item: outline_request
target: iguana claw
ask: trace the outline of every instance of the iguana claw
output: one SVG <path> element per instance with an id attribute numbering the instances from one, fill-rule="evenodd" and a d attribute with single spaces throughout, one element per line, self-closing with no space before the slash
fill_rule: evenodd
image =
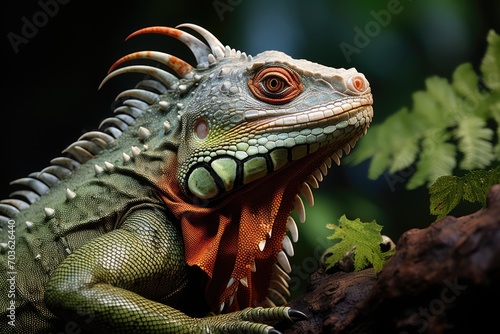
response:
<path id="1" fill-rule="evenodd" d="M 306 320 L 308 319 L 307 315 L 302 312 L 298 311 L 299 310 L 290 309 L 288 312 L 288 314 L 292 321 L 299 321 Z"/>
<path id="2" fill-rule="evenodd" d="M 306 320 L 308 319 L 307 315 L 300 311 L 292 309 L 288 309 L 288 315 L 289 319 L 284 320 L 274 325 L 275 327 L 268 332 L 268 334 L 281 334 L 280 330 L 275 329 L 278 328 L 283 329 L 288 327 L 290 325 L 290 321 L 294 322 Z"/>

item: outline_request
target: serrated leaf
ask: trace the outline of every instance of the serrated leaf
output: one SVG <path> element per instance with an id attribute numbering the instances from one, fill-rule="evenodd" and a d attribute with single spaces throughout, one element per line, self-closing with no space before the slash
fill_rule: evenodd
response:
<path id="1" fill-rule="evenodd" d="M 472 203 L 477 202 L 481 203 L 483 207 L 486 206 L 486 199 L 489 189 L 492 185 L 500 183 L 500 166 L 499 166 L 491 170 L 480 170 L 472 171 L 462 177 L 465 185 L 464 188 L 464 199 Z"/>
<path id="2" fill-rule="evenodd" d="M 456 177 L 447 175 L 441 177 L 436 180 L 429 189 L 430 197 L 430 213 L 437 216 L 437 219 L 441 219 L 457 206 L 463 198 L 463 184 L 457 181 Z"/>
<path id="3" fill-rule="evenodd" d="M 458 140 L 458 148 L 464 155 L 459 167 L 465 170 L 480 169 L 489 166 L 494 159 L 493 150 L 493 146 L 491 141 L 493 137 L 493 131 L 486 127 L 486 122 L 480 118 L 473 115 L 462 119 L 455 131 L 455 135 Z"/>
<path id="4" fill-rule="evenodd" d="M 474 203 L 481 203 L 484 207 L 486 203 L 486 198 L 490 188 L 492 185 L 500 183 L 500 166 L 487 171 L 481 170 L 471 171 L 462 177 L 450 176 L 445 176 L 438 178 L 434 184 L 429 188 L 430 198 L 430 210 L 431 214 L 436 215 L 437 219 L 441 219 L 457 206 L 461 201 L 465 200 Z"/>
<path id="5" fill-rule="evenodd" d="M 392 252 L 382 252 L 379 245 L 382 241 L 381 231 L 383 226 L 377 224 L 376 221 L 362 223 L 361 219 L 349 220 L 344 214 L 339 220 L 338 225 L 330 224 L 326 228 L 333 229 L 333 234 L 327 238 L 339 241 L 326 250 L 332 254 L 327 260 L 327 269 L 331 268 L 339 261 L 350 251 L 354 252 L 354 264 L 355 272 L 365 268 L 368 264 L 372 264 L 376 272 L 380 271 L 384 265 L 385 261 Z"/>

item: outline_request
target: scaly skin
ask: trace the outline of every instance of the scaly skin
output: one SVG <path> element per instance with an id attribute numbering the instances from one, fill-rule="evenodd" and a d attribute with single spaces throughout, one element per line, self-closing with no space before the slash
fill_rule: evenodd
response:
<path id="1" fill-rule="evenodd" d="M 254 57 L 226 48 L 206 30 L 193 25 L 183 25 L 202 35 L 208 46 L 185 31 L 164 27 L 145 28 L 133 34 L 156 33 L 169 35 L 187 44 L 197 58 L 196 68 L 169 54 L 147 51 L 131 54 L 117 61 L 105 81 L 119 74 L 137 72 L 149 75 L 136 89 L 120 93 L 116 115 L 103 122 L 98 131 L 90 132 L 68 147 L 69 157 L 55 159 L 48 169 L 13 182 L 27 187 L 0 203 L 1 240 L 1 309 L 0 333 L 96 332 L 117 333 L 277 333 L 271 324 L 284 320 L 304 320 L 303 313 L 280 305 L 286 302 L 289 265 L 285 253 L 292 254 L 291 241 L 297 241 L 296 224 L 289 215 L 295 208 L 301 221 L 306 219 L 300 193 L 309 203 L 313 201 L 311 187 L 316 188 L 330 165 L 350 150 L 367 129 L 372 117 L 370 86 L 364 76 L 353 69 L 333 69 L 303 60 L 295 60 L 280 52 L 268 51 Z M 143 58 L 156 60 L 175 71 L 175 76 L 162 69 L 141 65 L 120 67 L 123 63 Z"/>

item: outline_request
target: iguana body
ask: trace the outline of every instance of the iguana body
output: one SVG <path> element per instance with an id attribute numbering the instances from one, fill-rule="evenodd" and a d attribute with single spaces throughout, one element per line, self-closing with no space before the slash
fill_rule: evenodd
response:
<path id="1" fill-rule="evenodd" d="M 289 265 L 285 253 L 294 253 L 289 239 L 297 240 L 297 227 L 290 214 L 294 208 L 302 221 L 305 215 L 300 193 L 308 202 L 312 201 L 311 186 L 316 188 L 333 161 L 338 163 L 343 151 L 347 153 L 368 127 L 372 117 L 372 101 L 369 85 L 364 76 L 353 69 L 333 69 L 303 60 L 295 60 L 280 52 L 270 51 L 252 57 L 224 46 L 207 31 L 195 25 L 183 25 L 201 34 L 208 45 L 184 31 L 165 27 L 145 28 L 133 34 L 160 33 L 175 37 L 189 46 L 196 58 L 196 68 L 166 53 L 142 51 L 124 57 L 115 64 L 105 81 L 118 74 L 136 72 L 148 75 L 136 88 L 119 94 L 115 116 L 105 120 L 96 131 L 87 133 L 67 149 L 68 157 L 54 159 L 48 169 L 13 182 L 27 187 L 0 203 L 2 262 L 2 288 L 0 332 L 30 333 L 89 332 L 124 333 L 224 333 L 239 332 L 266 333 L 274 330 L 267 322 L 304 318 L 300 312 L 277 306 L 286 302 Z M 139 65 L 118 68 L 122 63 L 142 58 L 155 60 L 175 71 L 177 77 L 158 67 Z"/>

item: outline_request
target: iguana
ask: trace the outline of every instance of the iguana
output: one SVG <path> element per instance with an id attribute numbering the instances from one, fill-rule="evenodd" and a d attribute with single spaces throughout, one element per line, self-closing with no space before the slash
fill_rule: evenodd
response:
<path id="1" fill-rule="evenodd" d="M 335 69 L 304 60 L 296 60 L 281 52 L 268 50 L 253 57 L 222 44 L 212 33 L 195 24 L 183 24 L 175 28 L 161 26 L 144 28 L 132 33 L 128 38 L 147 33 L 164 34 L 185 43 L 196 58 L 196 67 L 166 52 L 140 51 L 122 57 L 111 68 L 103 83 L 118 75 L 135 72 L 145 76 L 136 87 L 118 94 L 115 115 L 104 120 L 96 131 L 87 132 L 62 152 L 66 155 L 53 159 L 49 167 L 12 182 L 22 187 L 0 203 L 1 241 L 1 333 L 278 333 L 272 325 L 281 320 L 303 320 L 305 315 L 286 306 L 290 265 L 286 256 L 294 255 L 291 242 L 298 239 L 297 224 L 290 215 L 294 209 L 300 222 L 306 220 L 303 199 L 313 205 L 312 188 L 316 188 L 334 161 L 337 165 L 367 130 L 373 115 L 371 91 L 366 77 L 354 69 Z M 186 32 L 192 30 L 198 37 Z"/>

